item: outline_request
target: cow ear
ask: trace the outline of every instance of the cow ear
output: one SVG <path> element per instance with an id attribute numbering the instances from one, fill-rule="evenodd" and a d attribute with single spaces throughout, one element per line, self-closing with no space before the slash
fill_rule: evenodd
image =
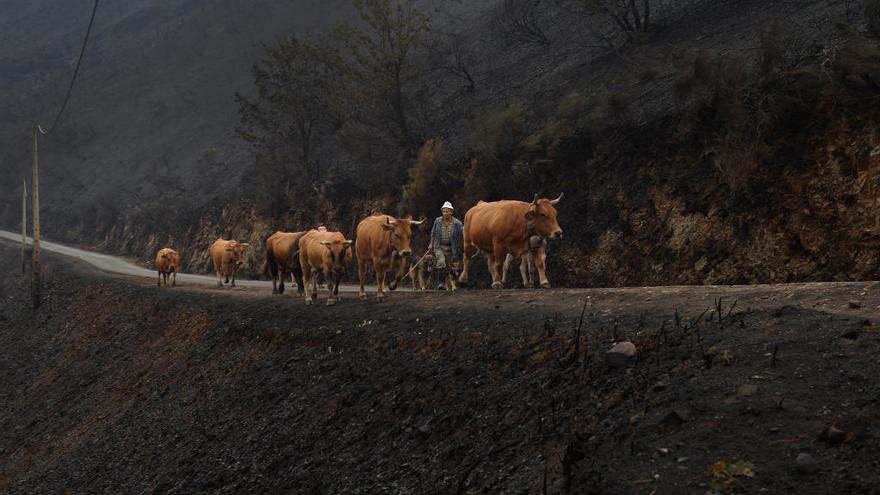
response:
<path id="1" fill-rule="evenodd" d="M 525 217 L 526 219 L 530 221 L 533 220 L 536 214 L 534 208 L 531 208 L 526 212 Z"/>
<path id="2" fill-rule="evenodd" d="M 390 231 L 394 229 L 394 225 L 393 224 L 385 223 L 383 225 L 382 223 L 382 228 L 387 231 Z"/>

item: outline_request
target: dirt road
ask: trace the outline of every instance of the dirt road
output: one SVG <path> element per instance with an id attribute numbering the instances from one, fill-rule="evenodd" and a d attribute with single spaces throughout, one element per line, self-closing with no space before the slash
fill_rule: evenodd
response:
<path id="1" fill-rule="evenodd" d="M 156 272 L 142 267 L 122 258 L 80 249 L 44 240 L 41 240 L 41 249 L 79 260 L 109 274 L 140 278 L 149 278 L 155 281 L 157 276 Z M 217 279 L 213 276 L 179 273 L 176 279 L 179 285 L 206 286 L 217 286 Z M 244 287 L 268 289 L 271 293 L 271 282 L 237 278 L 236 285 Z M 0 239 L 20 245 L 22 235 L 0 229 Z M 358 287 L 352 284 L 340 284 L 340 292 L 358 292 Z M 407 291 L 406 287 L 399 287 L 399 291 Z M 28 245 L 32 244 L 32 238 L 28 237 Z M 370 287 L 371 292 L 375 287 Z"/>

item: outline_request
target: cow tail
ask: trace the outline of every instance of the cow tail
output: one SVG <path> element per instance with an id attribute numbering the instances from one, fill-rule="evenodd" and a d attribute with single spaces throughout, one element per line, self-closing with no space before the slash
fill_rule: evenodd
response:
<path id="1" fill-rule="evenodd" d="M 266 251 L 265 262 L 263 268 L 263 272 L 268 276 L 274 279 L 277 273 L 277 265 L 272 255 L 271 248 L 267 244 Z"/>

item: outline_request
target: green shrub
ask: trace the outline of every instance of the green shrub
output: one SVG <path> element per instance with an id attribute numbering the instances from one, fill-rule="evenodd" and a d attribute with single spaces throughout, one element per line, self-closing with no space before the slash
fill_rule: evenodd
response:
<path id="1" fill-rule="evenodd" d="M 527 118 L 527 110 L 524 104 L 517 102 L 510 105 L 504 110 L 482 114 L 476 119 L 475 124 L 470 136 L 471 145 L 478 156 L 485 160 L 495 160 L 501 155 L 514 151 L 522 136 L 523 128 Z"/>

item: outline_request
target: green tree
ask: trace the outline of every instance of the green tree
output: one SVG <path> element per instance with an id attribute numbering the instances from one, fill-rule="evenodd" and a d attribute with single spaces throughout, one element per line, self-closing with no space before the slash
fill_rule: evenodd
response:
<path id="1" fill-rule="evenodd" d="M 255 99 L 236 94 L 241 124 L 237 130 L 241 137 L 252 144 L 259 170 L 270 174 L 267 183 L 284 184 L 288 189 L 292 186 L 315 186 L 322 178 L 322 164 L 313 153 L 319 141 L 331 128 L 328 105 L 336 74 L 318 55 L 319 42 L 299 40 L 292 37 L 265 46 L 263 57 L 252 69 L 257 92 Z M 275 177 L 278 173 L 288 177 Z"/>
<path id="2" fill-rule="evenodd" d="M 405 156 L 412 156 L 421 143 L 424 132 L 420 127 L 413 99 L 413 84 L 420 75 L 413 61 L 414 51 L 426 44 L 430 20 L 409 2 L 398 0 L 354 0 L 354 4 L 366 27 L 362 29 L 345 24 L 336 31 L 342 50 L 325 51 L 325 59 L 344 74 L 344 83 L 335 102 L 336 113 L 345 121 L 344 135 L 371 149 L 377 146 L 403 151 Z"/>

